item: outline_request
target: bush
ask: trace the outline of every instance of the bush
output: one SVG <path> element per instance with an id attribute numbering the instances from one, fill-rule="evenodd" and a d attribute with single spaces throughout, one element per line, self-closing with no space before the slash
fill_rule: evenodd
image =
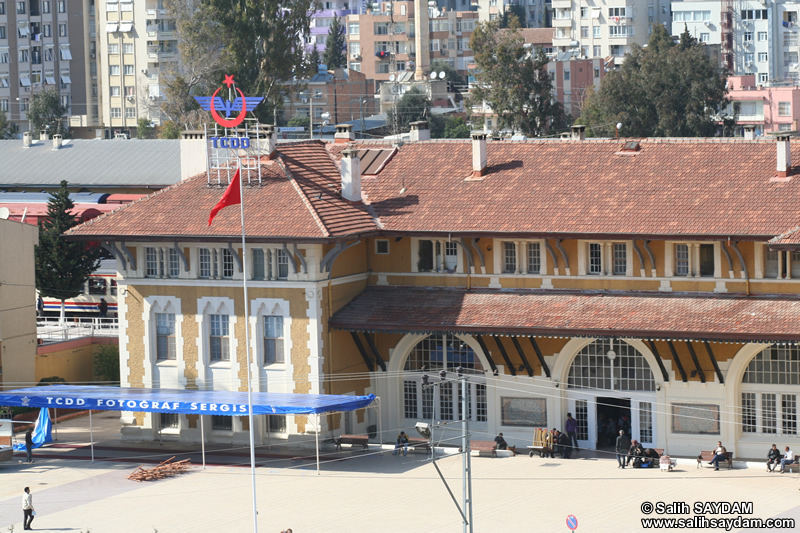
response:
<path id="1" fill-rule="evenodd" d="M 49 384 L 66 384 L 67 382 L 65 379 L 57 376 L 51 376 L 53 377 L 44 378 L 40 380 L 37 386 L 45 386 Z"/>
<path id="2" fill-rule="evenodd" d="M 120 386 L 119 346 L 115 345 L 105 345 L 100 347 L 98 353 L 94 355 L 93 376 L 95 381 L 104 384 Z"/>

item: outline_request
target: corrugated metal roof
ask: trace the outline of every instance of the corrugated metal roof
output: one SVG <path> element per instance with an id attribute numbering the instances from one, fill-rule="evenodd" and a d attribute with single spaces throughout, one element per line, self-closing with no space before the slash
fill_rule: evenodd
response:
<path id="1" fill-rule="evenodd" d="M 0 175 L 0 186 L 56 186 L 63 180 L 67 180 L 71 185 L 127 187 L 166 186 L 179 182 L 181 178 L 180 140 L 98 140 L 72 139 L 65 141 L 60 149 L 54 151 L 52 141 L 37 141 L 29 148 L 24 148 L 22 140 L 0 140 L 0 160 L 2 164 Z"/>

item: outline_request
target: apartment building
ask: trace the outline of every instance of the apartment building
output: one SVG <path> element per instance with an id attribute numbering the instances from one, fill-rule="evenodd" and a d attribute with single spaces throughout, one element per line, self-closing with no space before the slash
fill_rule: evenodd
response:
<path id="1" fill-rule="evenodd" d="M 367 78 L 375 80 L 378 84 L 390 80 L 392 75 L 397 76 L 398 72 L 424 70 L 435 60 L 442 60 L 466 76 L 468 65 L 474 61 L 469 45 L 470 38 L 478 20 L 478 13 L 467 11 L 451 11 L 445 8 L 427 8 L 420 18 L 428 30 L 417 37 L 414 1 L 397 2 L 384 2 L 375 4 L 380 10 L 372 9 L 365 15 L 348 15 L 347 22 L 348 59 L 350 69 L 363 72 Z M 426 50 L 425 57 L 417 57 L 418 45 Z"/>
<path id="2" fill-rule="evenodd" d="M 366 78 L 363 73 L 349 69 L 337 69 L 319 72 L 309 79 L 283 84 L 286 89 L 283 102 L 283 118 L 287 121 L 295 116 L 304 117 L 311 117 L 310 126 L 318 128 L 324 120 L 323 115 L 329 117 L 326 122 L 330 125 L 348 121 L 359 120 L 373 114 L 376 106 L 374 96 L 374 81 Z"/>
<path id="3" fill-rule="evenodd" d="M 82 16 L 87 6 L 79 0 L 0 0 L 0 112 L 4 112 L 18 128 L 19 132 L 29 131 L 29 124 L 26 114 L 32 96 L 38 92 L 51 87 L 58 91 L 63 105 L 67 107 L 68 113 L 77 112 L 85 106 L 82 58 L 79 51 L 83 49 L 83 27 Z"/>
<path id="4" fill-rule="evenodd" d="M 326 49 L 326 42 L 331 24 L 335 18 L 339 18 L 342 25 L 346 24 L 346 16 L 360 13 L 359 9 L 355 8 L 356 2 L 352 2 L 340 0 L 328 0 L 320 3 L 323 9 L 315 12 L 312 16 L 310 26 L 310 34 L 305 43 L 307 48 L 314 46 L 322 54 Z M 353 10 L 349 7 L 353 5 Z"/>
<path id="5" fill-rule="evenodd" d="M 465 3 L 470 4 L 477 9 L 480 21 L 492 21 L 502 17 L 506 11 L 510 10 L 512 6 L 519 6 L 524 10 L 525 16 L 521 22 L 528 28 L 541 28 L 547 26 L 550 17 L 549 10 L 550 1 L 540 0 L 470 0 L 451 0 L 452 3 L 458 3 L 459 6 L 454 9 L 470 9 L 469 6 L 463 7 Z M 439 5 L 443 5 L 440 0 Z"/>
<path id="6" fill-rule="evenodd" d="M 558 57 L 548 63 L 547 68 L 552 80 L 553 90 L 557 101 L 562 104 L 565 113 L 574 117 L 581 116 L 584 102 L 591 87 L 598 88 L 606 70 L 605 60 L 601 58 L 586 59 L 563 57 Z"/>
<path id="7" fill-rule="evenodd" d="M 100 2 L 96 8 L 95 37 L 90 43 L 90 72 L 93 116 L 97 116 L 97 126 L 102 137 L 112 137 L 117 133 L 131 134 L 136 127 L 138 119 L 142 116 L 157 125 L 161 122 L 159 102 L 162 94 L 160 73 L 165 64 L 178 62 L 177 38 L 175 19 L 170 19 L 162 0 L 148 0 L 135 3 L 131 0 L 109 0 Z"/>
<path id="8" fill-rule="evenodd" d="M 603 57 L 614 57 L 617 63 L 621 62 L 634 44 L 644 45 L 648 42 L 652 24 L 665 24 L 671 21 L 669 2 L 662 0 L 601 0 L 597 1 L 581 0 L 574 2 L 570 0 L 552 0 L 552 24 L 555 29 L 553 45 L 557 52 L 577 51 L 584 58 Z"/>
<path id="9" fill-rule="evenodd" d="M 771 86 L 771 84 L 757 85 L 756 76 L 751 74 L 743 76 L 732 76 L 728 78 L 729 97 L 730 101 L 724 114 L 734 117 L 736 124 L 736 135 L 743 135 L 750 138 L 766 134 L 797 130 L 800 123 L 800 87 L 788 84 Z"/>

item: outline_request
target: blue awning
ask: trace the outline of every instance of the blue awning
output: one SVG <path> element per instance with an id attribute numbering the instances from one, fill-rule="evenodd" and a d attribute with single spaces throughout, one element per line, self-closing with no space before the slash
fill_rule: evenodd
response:
<path id="1" fill-rule="evenodd" d="M 52 385 L 0 392 L 0 406 L 46 407 L 119 411 L 152 412 L 169 412 L 189 414 L 239 416 L 248 415 L 248 393 L 237 391 L 129 388 L 93 386 Z M 368 406 L 375 400 L 375 395 L 357 396 L 252 392 L 253 415 L 317 414 L 331 412 L 351 411 Z"/>

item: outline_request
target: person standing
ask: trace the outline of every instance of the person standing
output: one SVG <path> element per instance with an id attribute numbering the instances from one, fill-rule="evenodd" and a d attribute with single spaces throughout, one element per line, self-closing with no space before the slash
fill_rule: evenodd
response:
<path id="1" fill-rule="evenodd" d="M 33 429 L 29 427 L 25 435 L 25 442 L 27 457 L 27 463 L 33 463 L 32 456 L 32 451 L 34 446 L 33 441 L 32 435 Z"/>
<path id="2" fill-rule="evenodd" d="M 31 524 L 34 518 L 34 508 L 32 502 L 32 496 L 29 487 L 25 487 L 22 499 L 22 506 L 24 518 L 23 521 L 23 530 L 31 530 Z"/>
<path id="3" fill-rule="evenodd" d="M 620 430 L 618 435 L 616 439 L 615 449 L 618 462 L 618 468 L 625 468 L 627 460 L 628 453 L 631 446 L 631 442 L 628 438 L 624 431 L 625 430 Z"/>
<path id="4" fill-rule="evenodd" d="M 577 422 L 575 418 L 573 418 L 571 413 L 567 413 L 567 418 L 565 424 L 565 430 L 572 446 L 576 454 L 579 451 L 577 437 Z"/>
<path id="5" fill-rule="evenodd" d="M 108 305 L 107 301 L 103 298 L 100 299 L 99 308 L 99 316 L 102 317 L 106 317 L 107 315 L 108 309 Z"/>
<path id="6" fill-rule="evenodd" d="M 37 301 L 37 316 L 40 318 L 44 316 L 44 307 L 43 300 L 41 296 L 38 296 Z"/>

